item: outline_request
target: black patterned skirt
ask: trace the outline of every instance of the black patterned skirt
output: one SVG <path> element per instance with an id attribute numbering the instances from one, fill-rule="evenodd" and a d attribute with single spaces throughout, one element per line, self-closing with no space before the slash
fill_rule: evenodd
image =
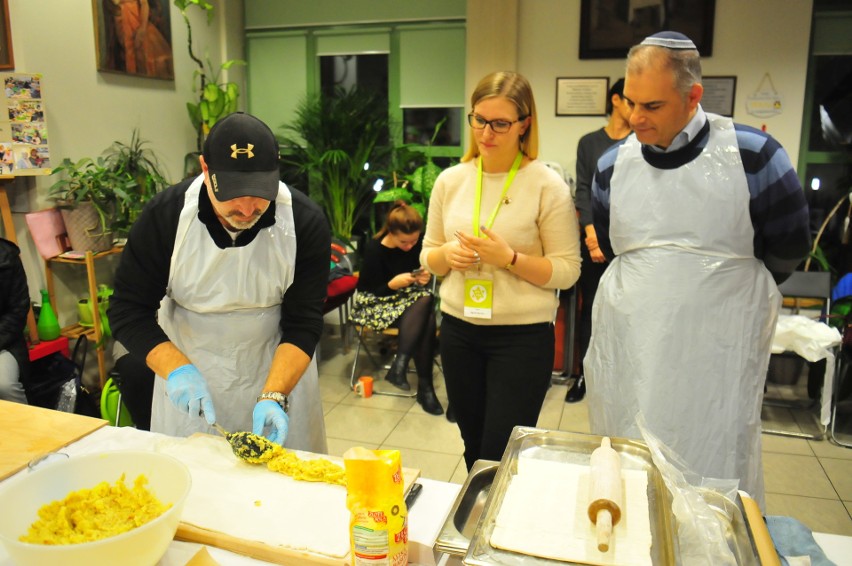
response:
<path id="1" fill-rule="evenodd" d="M 386 296 L 377 296 L 367 292 L 359 291 L 356 296 L 350 319 L 357 324 L 369 327 L 374 330 L 383 330 L 389 327 L 403 314 L 406 309 L 420 298 L 431 294 L 428 289 L 418 285 L 411 285 Z"/>

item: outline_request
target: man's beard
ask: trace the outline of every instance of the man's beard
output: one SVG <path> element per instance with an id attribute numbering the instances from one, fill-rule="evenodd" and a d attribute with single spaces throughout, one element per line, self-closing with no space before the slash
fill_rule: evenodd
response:
<path id="1" fill-rule="evenodd" d="M 247 230 L 253 227 L 260 219 L 262 215 L 261 211 L 255 211 L 255 215 L 250 221 L 238 221 L 230 216 L 225 217 L 225 220 L 232 230 L 233 231 L 238 231 Z"/>

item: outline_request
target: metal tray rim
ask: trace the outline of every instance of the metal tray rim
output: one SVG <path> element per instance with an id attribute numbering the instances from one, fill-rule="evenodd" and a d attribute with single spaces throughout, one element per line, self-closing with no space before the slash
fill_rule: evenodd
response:
<path id="1" fill-rule="evenodd" d="M 517 468 L 518 457 L 526 441 L 535 438 L 564 442 L 577 441 L 592 447 L 599 446 L 603 436 L 581 433 L 518 426 L 514 429 L 503 455 L 496 475 L 482 512 L 479 524 L 470 540 L 468 550 L 463 560 L 464 564 L 470 566 L 488 566 L 494 564 L 518 564 L 522 559 L 524 564 L 546 565 L 551 564 L 571 564 L 565 562 L 523 555 L 490 547 L 489 541 L 495 520 L 510 480 Z M 660 505 L 654 509 L 656 523 L 652 519 L 652 526 L 661 533 L 655 536 L 655 544 L 659 544 L 658 552 L 663 564 L 669 565 L 675 563 L 675 541 L 671 511 L 671 497 L 663 482 L 659 472 L 654 465 L 649 451 L 643 443 L 637 440 L 611 437 L 612 447 L 621 452 L 627 451 L 636 456 L 641 454 L 650 474 L 649 483 L 654 492 L 661 500 Z M 478 550 L 480 546 L 489 549 L 487 559 L 480 559 Z"/>

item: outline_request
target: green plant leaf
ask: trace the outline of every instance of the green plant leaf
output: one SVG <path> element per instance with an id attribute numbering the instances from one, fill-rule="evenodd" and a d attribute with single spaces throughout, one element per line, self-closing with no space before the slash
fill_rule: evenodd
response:
<path id="1" fill-rule="evenodd" d="M 207 83 L 204 90 L 203 95 L 204 99 L 209 102 L 213 102 L 219 99 L 219 98 L 222 93 L 218 85 L 211 83 Z"/>
<path id="2" fill-rule="evenodd" d="M 406 189 L 401 187 L 397 187 L 391 189 L 379 191 L 373 199 L 373 203 L 381 203 L 394 202 L 398 200 L 403 200 L 409 203 L 412 201 L 413 194 Z"/>

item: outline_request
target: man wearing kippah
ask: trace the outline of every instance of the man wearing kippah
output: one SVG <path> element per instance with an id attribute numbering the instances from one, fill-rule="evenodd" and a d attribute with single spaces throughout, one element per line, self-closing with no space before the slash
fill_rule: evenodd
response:
<path id="1" fill-rule="evenodd" d="M 322 330 L 322 310 L 329 270 L 330 232 L 322 210 L 300 192 L 291 190 L 279 180 L 279 146 L 269 126 L 249 114 L 234 113 L 216 123 L 207 136 L 200 161 L 202 175 L 182 182 L 156 195 L 133 225 L 115 279 L 115 291 L 110 302 L 109 319 L 115 338 L 156 373 L 152 405 L 151 431 L 186 437 L 196 432 L 214 433 L 214 422 L 231 431 L 251 430 L 289 448 L 326 453 L 326 440 L 314 352 Z"/>
<path id="2" fill-rule="evenodd" d="M 592 186 L 594 222 L 599 241 L 616 255 L 602 279 L 596 296 L 592 340 L 585 362 L 592 433 L 637 438 L 641 437 L 636 418 L 641 415 L 648 430 L 685 459 L 690 468 L 702 477 L 733 478 L 763 506 L 764 495 L 760 440 L 761 406 L 772 338 L 781 300 L 777 285 L 791 274 L 810 249 L 807 205 L 798 178 L 784 149 L 768 134 L 702 110 L 701 59 L 691 39 L 677 32 L 660 32 L 629 50 L 623 95 L 631 109 L 630 124 L 635 132 L 600 157 Z"/>

